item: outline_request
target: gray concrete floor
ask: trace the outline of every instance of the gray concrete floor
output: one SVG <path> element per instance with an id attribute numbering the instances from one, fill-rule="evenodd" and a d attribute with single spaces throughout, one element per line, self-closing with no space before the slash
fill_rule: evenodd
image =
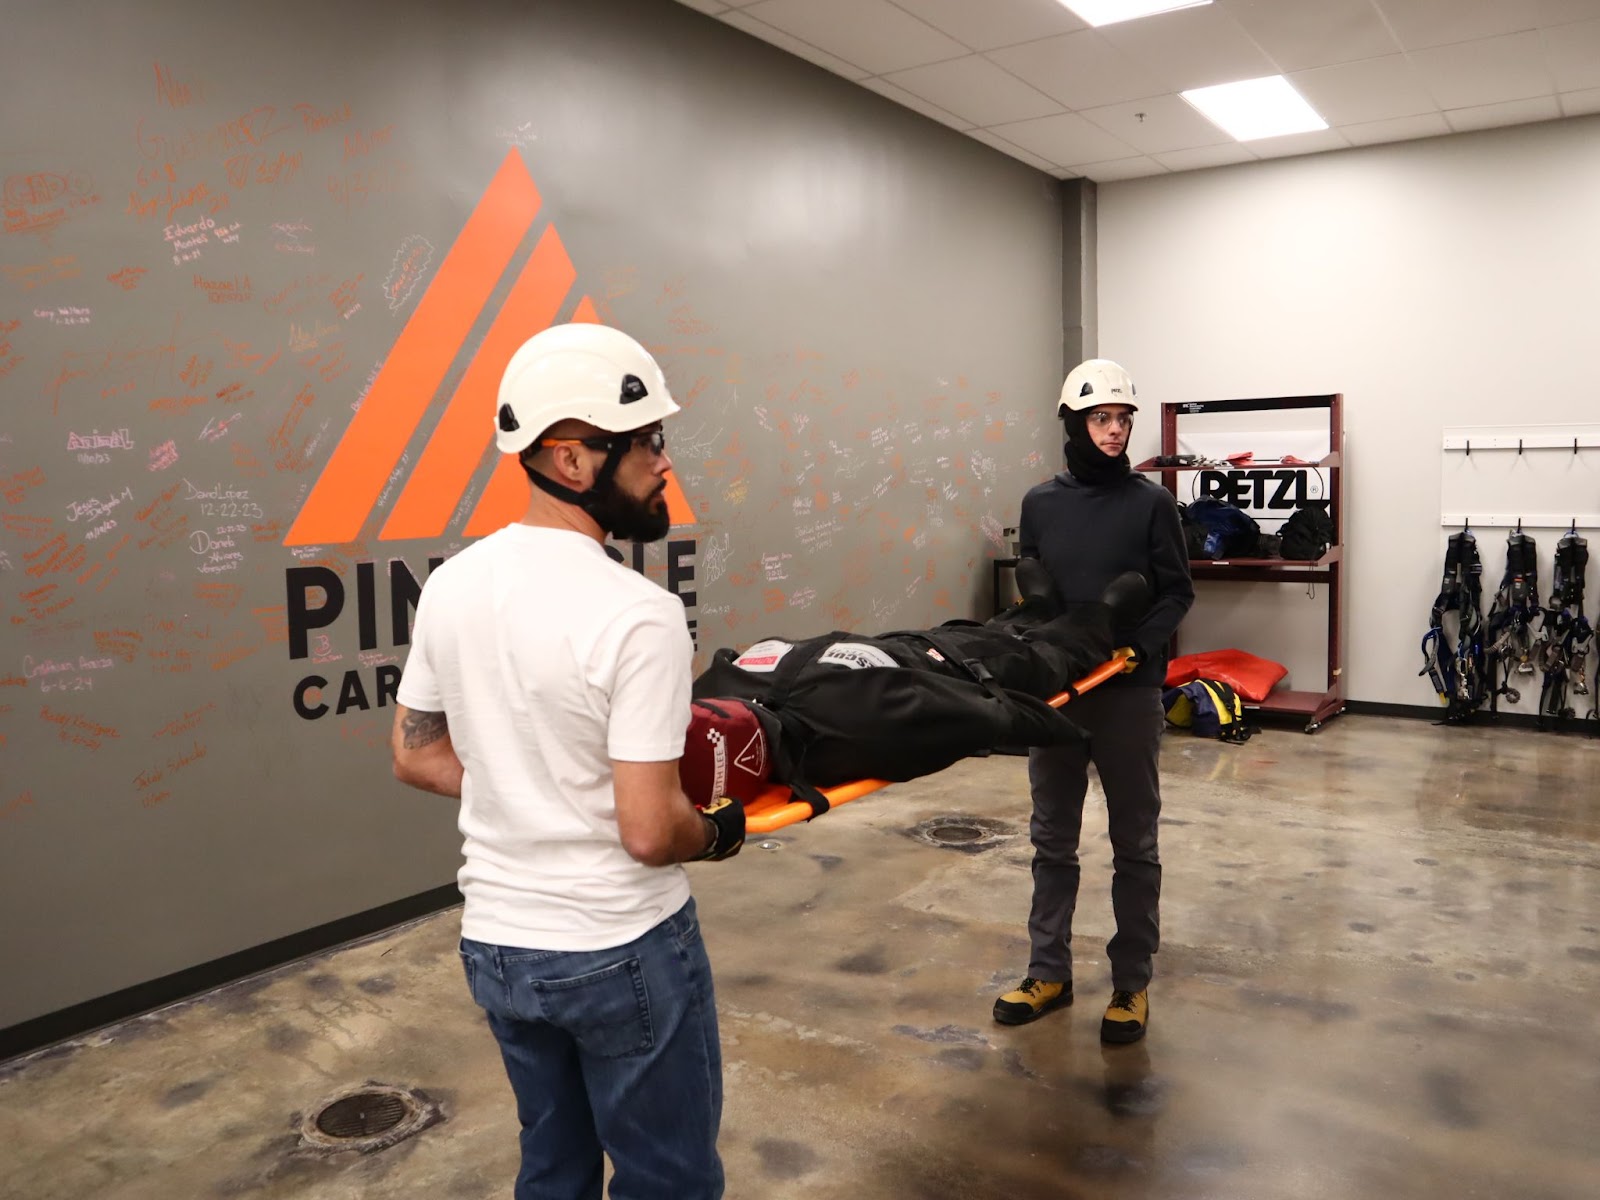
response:
<path id="1" fill-rule="evenodd" d="M 1587 1198 L 1600 1194 L 1600 740 L 1505 730 L 1443 730 L 1422 722 L 1340 717 L 1315 736 L 1272 728 L 1240 748 L 1173 735 L 1164 747 L 1164 929 L 1148 1040 L 1132 1048 L 1101 1048 L 1096 1031 L 1109 984 L 1102 949 L 1110 925 L 1104 815 L 1091 799 L 1079 924 L 1076 1006 L 1019 1029 L 994 1026 L 989 1005 L 1026 967 L 1024 923 L 1029 890 L 1025 763 L 981 759 L 868 798 L 692 873 L 718 986 L 728 1089 L 723 1141 L 731 1197 L 928 1200 L 1001 1197 L 1406 1197 Z M 492 1039 L 466 994 L 454 950 L 459 917 L 451 911 L 0 1068 L 0 1195 L 31 1200 L 211 1198 L 474 1198 L 509 1195 L 518 1150 L 512 1102 Z M 381 1153 L 314 1155 L 297 1148 L 293 1118 L 341 1088 L 370 1081 L 419 1087 L 443 1106 L 444 1121 Z M 999 820 L 1014 836 L 980 853 L 931 847 L 906 835 L 918 821 L 955 812 Z"/>

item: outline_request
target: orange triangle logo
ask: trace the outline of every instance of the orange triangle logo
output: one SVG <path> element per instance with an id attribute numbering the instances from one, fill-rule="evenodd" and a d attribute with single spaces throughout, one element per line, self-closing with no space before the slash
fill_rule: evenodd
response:
<path id="1" fill-rule="evenodd" d="M 543 201 L 517 149 L 510 150 L 407 321 L 366 396 L 289 529 L 283 545 L 342 544 L 357 540 L 448 372 L 538 214 Z M 553 225 L 546 226 L 445 406 L 429 439 L 409 472 L 379 534 L 379 541 L 441 537 L 493 444 L 492 415 L 500 378 L 513 353 L 526 339 L 555 322 L 576 280 L 576 271 Z M 486 535 L 518 519 L 526 507 L 529 485 L 514 457 L 501 455 L 462 533 L 470 538 Z M 673 525 L 697 523 L 677 479 L 669 474 L 665 495 Z M 576 303 L 571 320 L 599 323 L 593 303 L 586 294 Z"/>

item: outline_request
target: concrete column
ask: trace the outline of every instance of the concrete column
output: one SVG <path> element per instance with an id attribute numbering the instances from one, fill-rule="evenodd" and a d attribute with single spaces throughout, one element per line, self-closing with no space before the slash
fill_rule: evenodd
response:
<path id="1" fill-rule="evenodd" d="M 1097 250 L 1097 185 L 1091 180 L 1079 178 L 1062 182 L 1062 285 L 1063 375 L 1086 359 L 1098 354 Z"/>

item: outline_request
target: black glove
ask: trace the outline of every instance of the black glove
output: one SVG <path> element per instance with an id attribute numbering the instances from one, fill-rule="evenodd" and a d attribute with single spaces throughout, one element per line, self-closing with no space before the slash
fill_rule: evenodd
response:
<path id="1" fill-rule="evenodd" d="M 1121 630 L 1135 628 L 1147 614 L 1153 603 L 1152 591 L 1146 578 L 1138 572 L 1128 571 L 1119 575 L 1109 583 L 1102 593 L 1101 600 L 1111 611 L 1113 626 Z"/>
<path id="2" fill-rule="evenodd" d="M 710 840 L 706 849 L 692 861 L 722 861 L 738 854 L 744 842 L 746 821 L 743 805 L 738 801 L 722 796 L 701 810 L 701 815 L 709 827 Z"/>

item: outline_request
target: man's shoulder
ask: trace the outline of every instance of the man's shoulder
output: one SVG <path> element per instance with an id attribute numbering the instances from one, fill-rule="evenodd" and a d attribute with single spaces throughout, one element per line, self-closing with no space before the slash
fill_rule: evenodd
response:
<path id="1" fill-rule="evenodd" d="M 622 564 L 607 558 L 602 562 L 592 564 L 592 569 L 603 572 L 603 580 L 597 580 L 593 600 L 597 614 L 605 624 L 617 620 L 660 619 L 663 615 L 682 621 L 684 612 L 681 600 L 654 581 Z"/>
<path id="2" fill-rule="evenodd" d="M 1057 474 L 1031 487 L 1024 495 L 1023 503 L 1036 502 L 1064 494 L 1067 489 L 1063 477 Z"/>
<path id="3" fill-rule="evenodd" d="M 431 585 L 436 583 L 436 590 L 442 590 L 444 586 L 471 586 L 471 579 L 475 573 L 486 569 L 502 548 L 503 539 L 498 531 L 468 544 L 443 558 L 439 565 L 429 569 L 425 583 Z"/>
<path id="4" fill-rule="evenodd" d="M 656 582 L 622 564 L 611 563 L 614 568 L 608 575 L 608 583 L 618 605 L 624 607 L 639 605 L 650 607 L 669 608 L 672 604 L 681 607 L 681 601 Z"/>
<path id="5" fill-rule="evenodd" d="M 1129 492 L 1140 497 L 1142 501 L 1154 507 L 1176 507 L 1176 498 L 1168 489 L 1142 473 L 1135 472 L 1129 475 Z"/>
<path id="6" fill-rule="evenodd" d="M 1166 487 L 1142 473 L 1131 472 L 1113 485 L 1115 495 L 1124 503 L 1134 503 L 1145 509 L 1159 508 L 1164 505 L 1175 507 L 1176 500 Z"/>

